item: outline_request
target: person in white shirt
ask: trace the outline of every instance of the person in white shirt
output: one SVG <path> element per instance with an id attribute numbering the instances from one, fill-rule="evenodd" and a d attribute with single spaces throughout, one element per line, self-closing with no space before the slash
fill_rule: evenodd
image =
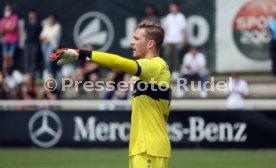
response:
<path id="1" fill-rule="evenodd" d="M 3 82 L 6 93 L 8 93 L 7 96 L 8 99 L 21 99 L 21 92 L 22 84 L 24 79 L 23 74 L 19 71 L 15 69 L 11 66 L 8 66 L 6 75 Z"/>
<path id="2" fill-rule="evenodd" d="M 53 72 L 51 63 L 49 59 L 48 60 L 48 55 L 54 52 L 59 46 L 61 35 L 61 27 L 57 20 L 56 16 L 54 14 L 50 14 L 47 19 L 47 23 L 44 25 L 43 26 L 42 33 L 41 31 L 40 38 L 42 47 L 42 51 L 44 59 L 45 69 L 43 73 L 43 77 L 44 79 L 49 77 L 51 76 Z"/>
<path id="3" fill-rule="evenodd" d="M 169 5 L 169 9 L 170 13 L 165 17 L 164 23 L 163 21 L 163 26 L 165 30 L 164 47 L 164 58 L 169 66 L 172 73 L 178 72 L 180 60 L 179 51 L 183 48 L 185 41 L 186 20 L 185 16 L 181 13 L 179 9 L 179 5 L 176 3 L 172 3 Z"/>
<path id="4" fill-rule="evenodd" d="M 196 47 L 192 47 L 188 50 L 190 51 L 184 56 L 183 61 L 180 72 L 180 76 L 181 78 L 185 78 L 187 80 L 199 80 L 201 85 L 200 94 L 201 97 L 203 98 L 207 97 L 208 93 L 207 92 L 203 86 L 205 85 L 202 85 L 206 82 L 209 72 L 206 65 L 206 59 L 203 53 L 199 52 L 197 48 Z M 180 97 L 184 96 L 185 93 L 182 89 L 180 92 L 179 90 L 177 97 Z"/>
<path id="5" fill-rule="evenodd" d="M 239 78 L 239 74 L 237 73 L 232 73 L 231 78 L 232 76 L 232 80 L 229 80 L 227 90 L 228 90 L 227 95 L 227 109 L 232 109 L 239 110 L 243 109 L 244 101 L 244 100 L 249 94 L 249 90 L 248 85 L 246 81 Z"/>

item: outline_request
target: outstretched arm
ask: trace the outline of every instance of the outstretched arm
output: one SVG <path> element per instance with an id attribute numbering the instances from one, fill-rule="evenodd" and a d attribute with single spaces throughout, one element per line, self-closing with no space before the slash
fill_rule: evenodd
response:
<path id="1" fill-rule="evenodd" d="M 134 60 L 129 59 L 113 54 L 102 52 L 93 51 L 91 55 L 91 61 L 103 66 L 110 68 L 121 70 L 121 71 L 126 72 L 132 75 L 139 75 L 139 67 L 138 63 Z"/>
<path id="2" fill-rule="evenodd" d="M 73 61 L 80 60 L 94 62 L 98 64 L 106 67 L 120 70 L 124 72 L 126 72 L 132 75 L 139 76 L 140 74 L 140 67 L 137 61 L 129 59 L 113 54 L 103 52 L 93 51 L 89 51 L 76 49 L 59 49 L 54 53 L 50 55 L 49 56 L 51 60 L 61 59 L 58 62 L 59 66 L 60 65 L 73 62 Z"/>

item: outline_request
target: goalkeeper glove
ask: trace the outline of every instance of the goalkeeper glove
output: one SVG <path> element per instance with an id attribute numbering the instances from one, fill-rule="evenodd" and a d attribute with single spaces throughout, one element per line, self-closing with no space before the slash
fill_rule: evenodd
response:
<path id="1" fill-rule="evenodd" d="M 77 60 L 90 61 L 91 59 L 91 53 L 92 52 L 78 49 L 63 48 L 55 51 L 55 53 L 50 54 L 49 57 L 52 61 L 59 59 L 57 63 L 59 65 L 61 65 L 71 63 Z"/>

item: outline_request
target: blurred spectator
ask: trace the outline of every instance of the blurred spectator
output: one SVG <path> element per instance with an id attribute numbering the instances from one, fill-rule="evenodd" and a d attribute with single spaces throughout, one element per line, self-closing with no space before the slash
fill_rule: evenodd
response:
<path id="1" fill-rule="evenodd" d="M 48 100 L 56 100 L 60 99 L 60 91 L 57 89 L 52 90 L 48 89 L 44 89 L 43 99 Z"/>
<path id="2" fill-rule="evenodd" d="M 23 100 L 39 100 L 41 99 L 40 95 L 39 86 L 37 84 L 33 75 L 28 75 L 23 87 Z M 24 106 L 24 109 L 27 110 L 35 110 L 41 107 L 38 107 L 42 105 L 37 104 L 39 105 L 29 106 Z M 22 106 L 21 108 L 23 108 Z"/>
<path id="3" fill-rule="evenodd" d="M 227 108 L 229 109 L 233 109 L 240 110 L 243 108 L 244 100 L 249 94 L 249 90 L 248 85 L 246 81 L 241 79 L 240 78 L 238 73 L 232 73 L 231 78 L 232 76 L 232 80 L 229 80 L 228 86 L 227 89 L 228 90 L 227 97 Z"/>
<path id="4" fill-rule="evenodd" d="M 99 76 L 99 72 L 100 68 L 98 64 L 91 62 L 93 63 L 84 62 L 83 66 L 84 80 L 87 81 L 92 81 L 94 83 L 98 80 Z M 85 45 L 84 49 L 90 51 L 94 50 L 93 49 L 93 46 L 91 45 Z"/>
<path id="5" fill-rule="evenodd" d="M 273 13 L 273 17 L 272 17 L 269 19 L 267 27 L 269 31 L 271 34 L 270 51 L 271 58 L 272 62 L 272 75 L 275 76 L 276 76 L 276 9 Z"/>
<path id="6" fill-rule="evenodd" d="M 45 86 L 44 90 L 42 99 L 43 98 L 45 100 L 53 101 L 58 100 L 61 98 L 61 93 L 59 89 L 57 88 L 53 90 L 50 88 L 45 88 L 49 85 L 45 85 L 44 88 Z M 59 109 L 59 106 L 55 106 L 51 105 L 48 104 L 48 101 L 45 101 L 43 104 L 43 109 L 53 109 L 51 110 L 55 109 L 55 110 Z"/>
<path id="7" fill-rule="evenodd" d="M 112 100 L 127 100 L 129 95 L 129 89 L 130 75 L 128 74 L 124 74 L 123 81 L 122 79 L 121 83 L 119 87 L 121 87 L 117 89 L 114 93 L 112 97 Z"/>
<path id="8" fill-rule="evenodd" d="M 184 15 L 179 11 L 179 5 L 176 3 L 172 3 L 169 5 L 169 9 L 170 13 L 166 16 L 164 23 L 165 34 L 164 45 L 164 58 L 169 66 L 172 73 L 177 73 L 177 72 L 179 68 L 180 59 L 179 52 L 183 47 L 185 42 L 186 19 Z"/>
<path id="9" fill-rule="evenodd" d="M 200 96 L 200 97 L 204 98 L 208 96 L 207 92 L 203 86 L 204 83 L 206 82 L 209 72 L 206 66 L 206 59 L 204 55 L 200 52 L 198 50 L 196 47 L 192 47 L 188 50 L 190 51 L 185 55 L 183 59 L 183 63 L 181 67 L 181 77 L 186 79 L 187 80 L 199 80 L 201 85 Z M 184 90 L 182 90 L 177 93 L 177 97 L 181 97 L 185 94 Z"/>
<path id="10" fill-rule="evenodd" d="M 115 89 L 113 90 L 110 89 L 112 88 L 105 88 L 105 90 L 102 94 L 101 99 L 105 100 L 109 100 L 112 99 L 114 93 L 117 89 L 117 86 L 118 82 L 122 81 L 125 73 L 115 69 L 112 69 L 111 71 L 107 73 L 106 82 L 112 82 L 115 84 L 113 85 Z M 110 86 L 109 84 L 108 86 Z M 107 90 L 108 89 L 110 90 Z"/>
<path id="11" fill-rule="evenodd" d="M 35 69 L 37 64 L 39 49 L 40 51 L 40 43 L 39 38 L 41 31 L 42 28 L 39 22 L 38 17 L 37 11 L 33 9 L 32 9 L 28 11 L 27 20 L 25 23 L 25 27 L 26 39 L 24 51 L 25 57 L 25 72 L 28 74 L 34 75 L 35 73 Z"/>
<path id="12" fill-rule="evenodd" d="M 105 89 L 101 94 L 100 98 L 102 99 L 100 100 L 123 100 L 127 99 L 128 95 L 128 89 L 121 89 L 124 88 L 128 88 L 128 86 L 124 85 L 126 83 L 120 85 L 123 85 L 123 87 L 118 84 L 120 82 L 124 80 L 128 80 L 128 76 L 125 76 L 125 73 L 115 69 L 112 69 L 112 70 L 108 72 L 106 78 Z M 108 109 L 109 110 L 115 110 L 116 108 L 117 107 L 113 104 L 107 104 L 103 102 L 103 103 L 100 104 L 99 109 L 102 110 Z M 118 90 L 118 87 L 122 87 L 122 88 Z"/>
<path id="13" fill-rule="evenodd" d="M 153 22 L 159 23 L 159 19 L 156 14 L 156 9 L 155 7 L 151 5 L 147 5 L 145 8 L 145 12 L 146 16 L 143 20 L 149 20 Z"/>
<path id="14" fill-rule="evenodd" d="M 7 99 L 7 94 L 4 88 L 4 86 L 2 82 L 0 82 L 0 100 L 4 100 Z"/>
<path id="15" fill-rule="evenodd" d="M 83 70 L 83 66 L 82 68 L 83 65 L 82 64 L 78 64 L 76 69 L 75 74 L 73 77 L 73 80 L 78 81 L 84 81 Z"/>
<path id="16" fill-rule="evenodd" d="M 67 78 L 74 78 L 75 70 L 73 64 L 64 64 L 66 65 L 62 65 L 61 70 L 62 77 Z"/>
<path id="17" fill-rule="evenodd" d="M 61 26 L 58 22 L 56 17 L 54 14 L 50 14 L 47 19 L 47 23 L 43 26 L 42 33 L 41 31 L 40 37 L 42 48 L 43 55 L 44 59 L 45 69 L 43 73 L 43 79 L 45 80 L 52 76 L 53 75 L 53 71 L 51 62 L 49 58 L 48 59 L 48 55 L 54 52 L 59 46 L 61 35 Z"/>
<path id="18" fill-rule="evenodd" d="M 40 98 L 39 86 L 37 84 L 34 77 L 35 76 L 29 75 L 26 80 L 23 88 L 23 99 L 26 100 L 39 100 Z"/>
<path id="19" fill-rule="evenodd" d="M 4 18 L 1 19 L 0 24 L 0 34 L 4 35 L 3 36 L 3 64 L 2 69 L 4 74 L 6 74 L 7 70 L 8 67 L 12 67 L 13 65 L 13 59 L 16 49 L 19 38 L 18 25 L 18 17 L 14 12 L 13 14 L 12 6 L 9 4 L 7 4 L 4 8 Z"/>
<path id="20" fill-rule="evenodd" d="M 7 99 L 7 94 L 4 87 L 4 81 L 2 72 L 0 70 L 0 100 L 3 100 Z"/>
<path id="21" fill-rule="evenodd" d="M 0 83 L 3 83 L 4 77 L 2 71 L 0 71 Z"/>
<path id="22" fill-rule="evenodd" d="M 94 84 L 99 79 L 100 75 L 100 68 L 98 64 L 91 62 L 86 62 L 84 61 L 77 64 L 77 68 L 74 75 L 73 74 L 73 79 L 76 81 L 90 81 Z M 90 44 L 86 44 L 83 49 L 86 50 L 92 51 L 93 50 L 93 46 Z M 91 98 L 98 98 L 98 93 L 96 92 L 91 92 L 89 93 Z M 79 86 L 80 94 L 86 94 L 85 90 L 83 90 L 82 83 Z"/>
<path id="23" fill-rule="evenodd" d="M 60 90 L 55 83 L 52 83 L 50 79 L 50 81 L 46 80 L 48 81 L 44 81 L 43 89 L 42 98 L 44 100 L 57 100 L 61 98 L 61 92 Z M 56 88 L 53 88 L 54 87 Z"/>
<path id="24" fill-rule="evenodd" d="M 19 71 L 12 68 L 13 67 L 9 67 L 8 66 L 6 75 L 4 77 L 4 87 L 6 91 L 7 94 L 8 92 L 7 98 L 10 99 L 22 99 L 22 89 L 21 91 L 23 80 L 23 76 Z"/>

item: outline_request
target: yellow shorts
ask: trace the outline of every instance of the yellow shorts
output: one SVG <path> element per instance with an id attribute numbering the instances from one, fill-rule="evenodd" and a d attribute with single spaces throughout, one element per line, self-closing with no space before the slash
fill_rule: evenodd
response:
<path id="1" fill-rule="evenodd" d="M 168 168 L 168 164 L 169 158 L 163 157 L 157 157 L 148 155 L 145 153 L 137 155 L 133 156 L 132 155 L 129 159 L 129 168 Z"/>

